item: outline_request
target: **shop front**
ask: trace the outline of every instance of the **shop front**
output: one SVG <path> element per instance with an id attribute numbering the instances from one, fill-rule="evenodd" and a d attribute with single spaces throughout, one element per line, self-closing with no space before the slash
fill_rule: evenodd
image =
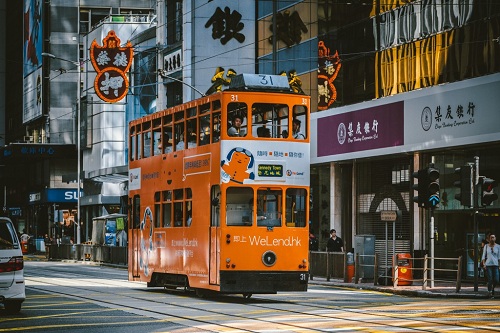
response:
<path id="1" fill-rule="evenodd" d="M 32 235 L 38 238 L 42 238 L 46 233 L 52 238 L 58 237 L 68 242 L 72 239 L 76 239 L 76 229 L 77 193 L 77 189 L 65 188 L 45 189 L 39 192 L 33 192 L 29 194 L 29 204 L 27 212 L 28 221 L 31 223 L 28 229 Z"/>
<path id="2" fill-rule="evenodd" d="M 312 216 L 318 216 L 319 221 L 312 221 L 312 225 L 321 229 L 336 228 L 347 244 L 353 244 L 355 235 L 375 235 L 376 251 L 383 263 L 391 258 L 393 253 L 410 253 L 416 257 L 421 257 L 434 247 L 436 257 L 456 258 L 462 256 L 464 278 L 473 277 L 474 265 L 474 235 L 476 226 L 480 237 L 488 232 L 500 233 L 500 205 L 497 199 L 491 206 L 474 209 L 463 206 L 454 196 L 461 191 L 454 184 L 458 179 L 455 169 L 478 160 L 478 175 L 498 180 L 500 176 L 500 163 L 496 157 L 500 148 L 500 114 L 497 109 L 500 104 L 500 74 L 494 75 L 433 87 L 359 104 L 312 113 L 311 131 L 318 133 L 312 142 L 311 157 L 312 178 L 316 177 L 322 181 L 311 181 L 313 194 L 319 196 L 327 190 L 328 195 L 314 201 Z M 412 176 L 413 172 L 427 167 L 431 162 L 440 172 L 439 204 L 433 212 L 434 219 L 431 225 L 431 209 L 422 209 L 412 201 L 416 193 L 412 186 L 416 182 Z M 381 211 L 397 211 L 398 217 L 394 223 L 389 223 L 381 218 Z M 322 226 L 324 212 L 321 207 L 327 207 L 328 214 L 325 218 L 330 225 Z"/>

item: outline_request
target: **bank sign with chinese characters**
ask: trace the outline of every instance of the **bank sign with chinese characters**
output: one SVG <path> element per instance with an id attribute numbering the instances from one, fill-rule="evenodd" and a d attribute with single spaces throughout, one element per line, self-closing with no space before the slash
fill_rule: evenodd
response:
<path id="1" fill-rule="evenodd" d="M 488 76 L 424 89 L 357 105 L 333 109 L 312 114 L 311 129 L 316 129 L 317 135 L 313 140 L 311 146 L 311 163 L 319 163 L 416 151 L 489 142 L 500 140 L 500 114 L 499 110 L 500 100 L 500 73 Z"/>

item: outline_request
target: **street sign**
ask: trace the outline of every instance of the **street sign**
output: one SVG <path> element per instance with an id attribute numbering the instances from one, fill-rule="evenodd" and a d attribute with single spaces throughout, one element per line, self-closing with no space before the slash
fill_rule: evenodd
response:
<path id="1" fill-rule="evenodd" d="M 384 221 L 390 222 L 398 220 L 397 219 L 397 215 L 396 211 L 381 211 L 381 220 Z"/>

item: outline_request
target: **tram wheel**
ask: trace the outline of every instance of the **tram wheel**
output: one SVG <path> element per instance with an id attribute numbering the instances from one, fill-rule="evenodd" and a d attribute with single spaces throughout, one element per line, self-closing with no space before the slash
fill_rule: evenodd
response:
<path id="1" fill-rule="evenodd" d="M 197 297 L 202 298 L 206 297 L 206 294 L 204 290 L 202 289 L 196 289 L 195 292 Z"/>
<path id="2" fill-rule="evenodd" d="M 244 293 L 243 296 L 245 299 L 250 299 L 252 295 L 251 293 Z"/>

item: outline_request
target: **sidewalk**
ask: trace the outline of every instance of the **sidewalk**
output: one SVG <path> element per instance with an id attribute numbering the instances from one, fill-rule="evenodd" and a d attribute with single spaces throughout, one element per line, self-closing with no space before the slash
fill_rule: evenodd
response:
<path id="1" fill-rule="evenodd" d="M 374 285 L 373 281 L 369 282 L 362 282 L 357 284 L 353 283 L 346 283 L 341 279 L 331 279 L 328 282 L 326 278 L 316 276 L 309 280 L 309 285 L 318 285 L 333 286 L 361 290 L 370 290 L 404 296 L 432 298 L 451 298 L 474 299 L 488 299 L 487 290 L 485 285 L 481 280 L 478 286 L 478 291 L 474 291 L 474 285 L 470 282 L 462 282 L 460 291 L 457 293 L 455 284 L 450 282 L 436 282 L 434 288 L 430 288 L 430 281 L 426 289 L 422 291 L 422 285 L 398 286 L 395 288 L 392 286 Z M 47 261 L 45 254 L 28 254 L 23 256 L 25 261 Z M 105 263 L 101 263 L 88 261 L 66 260 L 60 260 L 71 262 L 94 265 L 99 265 L 117 267 L 117 265 L 109 265 Z M 119 265 L 120 268 L 127 268 L 123 265 Z M 497 298 L 500 299 L 500 294 Z"/>
<path id="2" fill-rule="evenodd" d="M 455 284 L 450 282 L 436 282 L 434 288 L 430 288 L 430 283 L 429 281 L 426 290 L 422 290 L 422 284 L 407 286 L 398 286 L 395 288 L 392 286 L 374 285 L 373 281 L 369 282 L 356 283 L 346 283 L 339 279 L 331 279 L 328 282 L 326 278 L 318 277 L 314 277 L 313 280 L 309 280 L 309 285 L 325 285 L 364 290 L 371 290 L 381 292 L 414 297 L 439 298 L 454 298 L 477 299 L 486 299 L 488 298 L 486 285 L 480 282 L 478 286 L 478 291 L 474 291 L 474 285 L 470 282 L 462 282 L 460 291 L 457 293 Z M 496 297 L 500 300 L 500 295 Z"/>

